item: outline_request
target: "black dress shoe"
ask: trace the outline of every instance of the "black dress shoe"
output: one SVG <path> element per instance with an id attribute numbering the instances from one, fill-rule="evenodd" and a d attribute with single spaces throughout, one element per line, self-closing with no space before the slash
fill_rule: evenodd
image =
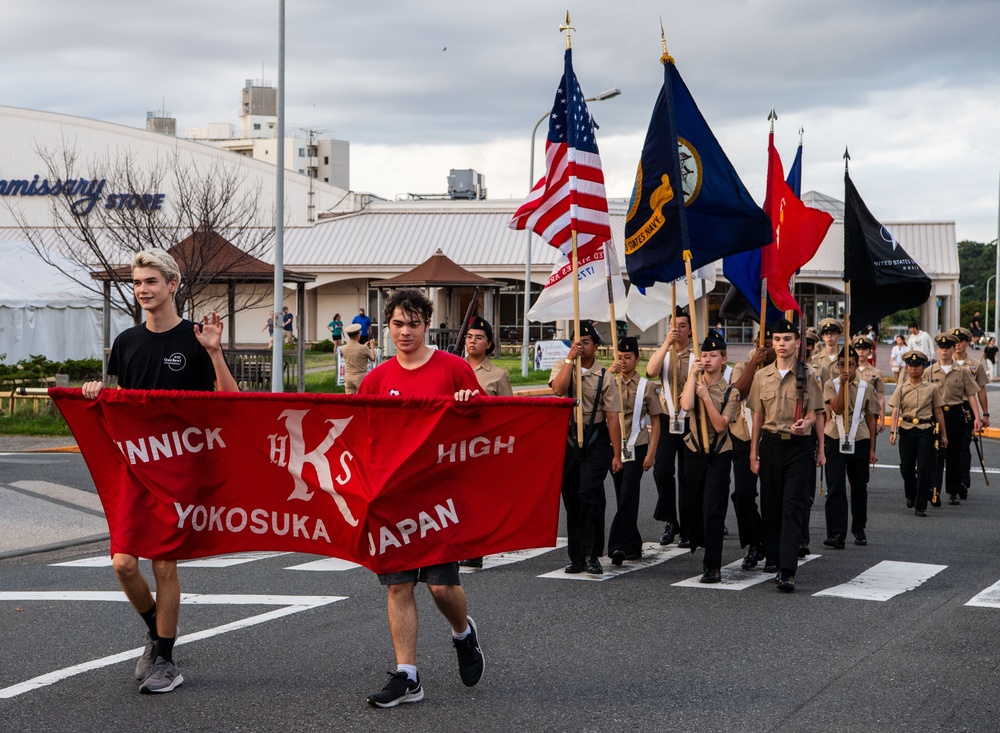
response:
<path id="1" fill-rule="evenodd" d="M 604 573 L 603 568 L 597 557 L 589 557 L 586 563 L 585 570 L 588 575 L 603 575 Z"/>
<path id="2" fill-rule="evenodd" d="M 625 558 L 623 558 L 627 561 L 636 561 L 641 560 L 643 555 L 641 551 L 637 552 L 631 553 L 626 553 Z"/>
<path id="3" fill-rule="evenodd" d="M 700 579 L 701 583 L 709 584 L 720 583 L 721 581 L 721 571 L 718 569 L 706 569 L 703 575 Z"/>
<path id="4" fill-rule="evenodd" d="M 782 592 L 790 593 L 795 591 L 795 582 L 794 575 L 786 571 L 780 573 L 778 578 L 777 585 L 778 590 Z"/>
<path id="5" fill-rule="evenodd" d="M 950 494 L 948 502 L 949 505 L 958 505 L 961 503 L 959 499 L 957 494 Z"/>
<path id="6" fill-rule="evenodd" d="M 811 554 L 810 548 L 805 544 L 800 544 L 798 551 L 798 557 L 803 558 Z"/>
<path id="7" fill-rule="evenodd" d="M 868 546 L 867 538 L 865 532 L 862 530 L 854 534 L 855 540 L 855 544 L 859 546 Z"/>
<path id="8" fill-rule="evenodd" d="M 686 549 L 691 548 L 691 543 L 688 538 L 682 537 L 677 544 L 678 548 Z"/>
<path id="9" fill-rule="evenodd" d="M 910 509 L 914 508 L 915 502 L 913 499 L 908 498 L 906 501 L 906 505 L 908 509 Z"/>
<path id="10" fill-rule="evenodd" d="M 755 569 L 758 565 L 760 558 L 760 552 L 758 548 L 751 546 L 741 565 L 742 570 L 747 571 Z"/>
<path id="11" fill-rule="evenodd" d="M 621 566 L 626 558 L 626 554 L 621 549 L 615 549 L 611 554 L 611 559 L 612 565 L 617 566 Z"/>
<path id="12" fill-rule="evenodd" d="M 958 497 L 962 500 L 967 500 L 968 496 L 968 487 L 963 484 L 960 484 L 959 492 L 958 493 Z"/>
<path id="13" fill-rule="evenodd" d="M 661 545 L 668 545 L 673 543 L 676 535 L 676 528 L 673 522 L 667 522 L 665 524 L 664 531 L 660 538 L 659 543 Z"/>
<path id="14" fill-rule="evenodd" d="M 917 509 L 914 514 L 918 517 L 927 517 L 927 512 L 923 510 Z"/>
<path id="15" fill-rule="evenodd" d="M 941 507 L 942 505 L 941 498 L 941 494 L 939 493 L 938 492 L 937 499 L 932 498 L 930 504 L 934 507 Z"/>
<path id="16" fill-rule="evenodd" d="M 466 560 L 460 561 L 459 564 L 461 567 L 478 568 L 483 568 L 483 560 L 482 556 L 477 558 L 473 558 Z"/>
<path id="17" fill-rule="evenodd" d="M 584 563 L 575 561 L 569 564 L 564 568 L 564 572 L 568 574 L 578 574 L 584 572 Z"/>
<path id="18" fill-rule="evenodd" d="M 778 572 L 778 567 L 776 562 L 769 559 L 765 560 L 764 572 L 769 574 Z"/>
<path id="19" fill-rule="evenodd" d="M 840 533 L 836 533 L 831 537 L 827 538 L 823 543 L 825 545 L 837 549 L 845 549 L 845 538 Z"/>

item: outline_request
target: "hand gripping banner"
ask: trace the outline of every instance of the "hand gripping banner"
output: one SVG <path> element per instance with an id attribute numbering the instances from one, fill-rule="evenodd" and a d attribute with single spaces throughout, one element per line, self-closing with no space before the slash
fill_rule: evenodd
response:
<path id="1" fill-rule="evenodd" d="M 112 552 L 157 559 L 184 559 L 252 550 L 292 551 L 338 557 L 384 573 L 516 549 L 555 546 L 563 459 L 572 400 L 551 398 L 476 398 L 465 404 L 446 397 L 408 398 L 332 395 L 203 393 L 104 389 L 98 400 L 87 400 L 78 389 L 51 388 L 50 394 L 71 427 L 95 482 L 109 525 Z"/>

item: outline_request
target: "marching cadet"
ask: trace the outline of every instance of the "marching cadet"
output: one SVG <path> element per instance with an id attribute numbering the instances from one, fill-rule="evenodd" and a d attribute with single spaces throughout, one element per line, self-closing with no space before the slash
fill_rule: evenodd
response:
<path id="1" fill-rule="evenodd" d="M 806 330 L 807 352 L 807 361 L 811 362 L 815 354 L 817 345 L 820 341 L 819 335 L 815 328 L 809 326 Z"/>
<path id="2" fill-rule="evenodd" d="M 979 387 L 970 371 L 954 362 L 954 352 L 958 338 L 950 333 L 940 333 L 935 338 L 938 361 L 930 367 L 927 378 L 941 390 L 943 402 L 944 420 L 944 432 L 952 438 L 948 443 L 943 462 L 939 455 L 936 473 L 936 486 L 942 487 L 942 479 L 946 476 L 945 490 L 949 495 L 949 505 L 960 505 L 959 495 L 963 490 L 961 447 L 966 418 L 965 414 L 968 409 L 973 415 L 973 429 L 978 433 L 981 429 L 978 402 L 974 399 L 980 391 Z"/>
<path id="3" fill-rule="evenodd" d="M 621 446 L 622 470 L 612 475 L 617 505 L 617 509 L 610 529 L 608 543 L 609 554 L 613 565 L 620 566 L 626 560 L 639 560 L 642 555 L 642 539 L 638 529 L 638 518 L 641 480 L 644 472 L 653 467 L 661 429 L 659 416 L 662 412 L 661 404 L 653 386 L 636 373 L 639 354 L 638 340 L 634 337 L 623 337 L 618 344 L 618 358 L 608 371 L 620 375 L 623 403 L 623 442 Z"/>
<path id="4" fill-rule="evenodd" d="M 513 391 L 507 371 L 492 364 L 488 356 L 494 352 L 493 330 L 490 323 L 478 315 L 472 318 L 465 337 L 466 360 L 473 369 L 481 388 L 480 394 L 487 396 L 513 396 Z M 463 567 L 482 568 L 484 558 L 478 557 L 462 561 L 458 564 Z"/>
<path id="5" fill-rule="evenodd" d="M 982 364 L 967 354 L 969 343 L 973 340 L 972 331 L 963 327 L 952 329 L 952 334 L 958 338 L 955 348 L 955 363 L 968 369 L 972 375 L 980 389 L 978 396 L 982 428 L 989 427 L 989 412 L 986 388 L 989 378 Z M 962 478 L 959 494 L 960 500 L 967 500 L 968 490 L 971 485 L 971 445 L 973 437 L 971 412 L 966 411 L 965 420 L 965 426 L 961 441 Z"/>
<path id="6" fill-rule="evenodd" d="M 752 424 L 752 413 L 745 402 L 758 367 L 774 363 L 775 355 L 772 347 L 770 325 L 765 325 L 763 346 L 756 346 L 748 359 L 735 365 L 731 375 L 733 388 L 741 401 L 741 408 L 730 430 L 732 444 L 733 482 L 733 492 L 731 498 L 736 516 L 740 547 L 748 549 L 741 566 L 743 570 L 754 570 L 764 558 L 762 522 L 757 503 L 757 474 L 750 469 L 750 443 Z"/>
<path id="7" fill-rule="evenodd" d="M 833 419 L 827 419 L 825 429 L 827 496 L 825 506 L 827 537 L 823 545 L 844 550 L 848 520 L 847 479 L 851 485 L 850 513 L 851 517 L 851 529 L 856 545 L 867 545 L 866 529 L 867 515 L 867 487 L 869 479 L 869 466 L 876 462 L 874 435 L 879 407 L 873 386 L 859 377 L 858 367 L 860 355 L 850 347 L 848 364 L 844 364 L 843 353 L 838 360 L 839 376 L 825 382 L 823 395 Z"/>
<path id="8" fill-rule="evenodd" d="M 842 350 L 838 344 L 843 331 L 843 326 L 839 320 L 832 318 L 825 318 L 820 321 L 818 325 L 820 337 L 823 343 L 813 356 L 809 364 L 817 370 L 821 385 L 837 375 L 837 359 Z"/>
<path id="9" fill-rule="evenodd" d="M 604 481 L 610 469 L 614 474 L 621 470 L 620 448 L 622 439 L 619 418 L 621 402 L 613 377 L 597 363 L 595 357 L 601 338 L 595 327 L 586 321 L 580 323 L 580 331 L 565 360 L 551 371 L 549 383 L 557 397 L 574 396 L 574 360 L 579 354 L 583 370 L 581 399 L 584 424 L 584 446 L 579 447 L 577 441 L 576 409 L 569 427 L 562 485 L 562 494 L 567 516 L 568 554 L 571 561 L 563 570 L 571 574 L 586 572 L 591 575 L 603 575 L 603 569 L 599 560 L 604 550 L 604 521 L 606 504 Z"/>
<path id="10" fill-rule="evenodd" d="M 676 533 L 680 535 L 679 547 L 690 547 L 684 518 L 686 507 L 683 491 L 677 492 L 678 482 L 683 486 L 684 464 L 684 437 L 688 431 L 687 416 L 678 403 L 692 362 L 690 315 L 678 306 L 675 312 L 672 327 L 662 345 L 652 354 L 646 367 L 646 379 L 660 379 L 660 398 L 663 411 L 660 417 L 661 429 L 653 471 L 658 497 L 654 512 L 654 519 L 664 522 L 664 531 L 660 538 L 660 545 L 672 544 Z"/>
<path id="11" fill-rule="evenodd" d="M 685 463 L 684 490 L 687 494 L 688 528 L 692 553 L 699 546 L 705 546 L 702 583 L 717 583 L 721 581 L 722 550 L 729 489 L 732 444 L 729 438 L 729 428 L 739 412 L 739 394 L 729 387 L 721 374 L 727 362 L 727 347 L 725 341 L 713 330 L 702 344 L 701 358 L 693 363 L 681 397 L 681 405 L 689 414 L 693 426 L 685 439 Z"/>
<path id="12" fill-rule="evenodd" d="M 780 319 L 772 328 L 772 342 L 776 355 L 774 363 L 759 370 L 754 378 L 747 401 L 753 414 L 750 465 L 761 481 L 761 505 L 765 531 L 764 544 L 767 561 L 764 571 L 778 570 L 778 590 L 793 592 L 809 480 L 815 472 L 811 433 L 819 410 L 823 409 L 822 393 L 811 368 L 804 366 L 802 403 L 798 405 L 798 329 L 785 319 Z"/>
<path id="13" fill-rule="evenodd" d="M 857 353 L 859 363 L 857 371 L 858 378 L 869 383 L 874 390 L 879 408 L 877 423 L 877 432 L 881 433 L 884 428 L 884 423 L 882 419 L 886 414 L 885 391 L 885 382 L 883 372 L 868 361 L 874 351 L 874 345 L 871 338 L 865 335 L 858 335 L 853 339 L 852 346 Z"/>
<path id="14" fill-rule="evenodd" d="M 888 401 L 892 410 L 890 433 L 890 443 L 899 445 L 900 469 L 903 480 L 907 508 L 915 508 L 915 516 L 925 517 L 935 472 L 936 440 L 940 441 L 942 447 L 948 447 L 948 436 L 944 418 L 942 392 L 936 386 L 922 378 L 929 363 L 927 356 L 919 351 L 910 349 L 902 356 L 908 377 L 899 384 Z"/>

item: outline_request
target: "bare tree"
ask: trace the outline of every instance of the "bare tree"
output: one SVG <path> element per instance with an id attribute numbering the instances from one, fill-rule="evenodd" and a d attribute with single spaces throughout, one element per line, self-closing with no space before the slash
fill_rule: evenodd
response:
<path id="1" fill-rule="evenodd" d="M 133 296 L 129 266 L 135 252 L 155 248 L 167 250 L 190 238 L 187 246 L 173 250 L 183 277 L 176 295 L 178 311 L 193 314 L 212 309 L 231 316 L 228 298 L 215 283 L 237 284 L 234 312 L 259 305 L 273 296 L 269 287 L 249 285 L 239 273 L 270 250 L 274 236 L 272 207 L 265 205 L 260 185 L 244 174 L 238 162 L 225 163 L 217 159 L 206 167 L 182 157 L 176 149 L 151 165 L 141 164 L 129 153 L 106 157 L 86 163 L 88 177 L 80 178 L 81 166 L 75 149 L 65 147 L 59 150 L 38 149 L 47 169 L 52 226 L 41 231 L 31 225 L 19 210 L 11 209 L 22 232 L 44 262 L 58 267 L 56 254 L 80 266 L 78 272 L 65 273 L 84 288 L 103 295 L 103 279 L 111 282 L 113 307 L 131 314 L 138 324 L 142 313 Z"/>

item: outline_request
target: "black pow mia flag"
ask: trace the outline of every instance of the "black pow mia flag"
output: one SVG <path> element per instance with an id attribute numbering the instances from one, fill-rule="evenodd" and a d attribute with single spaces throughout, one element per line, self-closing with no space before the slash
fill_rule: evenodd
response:
<path id="1" fill-rule="evenodd" d="M 851 329 L 853 333 L 871 324 L 876 327 L 881 318 L 897 311 L 920 306 L 929 298 L 931 290 L 931 280 L 884 226 L 871 214 L 851 181 L 849 174 L 845 173 L 844 253 L 845 263 L 845 281 L 851 281 Z"/>

